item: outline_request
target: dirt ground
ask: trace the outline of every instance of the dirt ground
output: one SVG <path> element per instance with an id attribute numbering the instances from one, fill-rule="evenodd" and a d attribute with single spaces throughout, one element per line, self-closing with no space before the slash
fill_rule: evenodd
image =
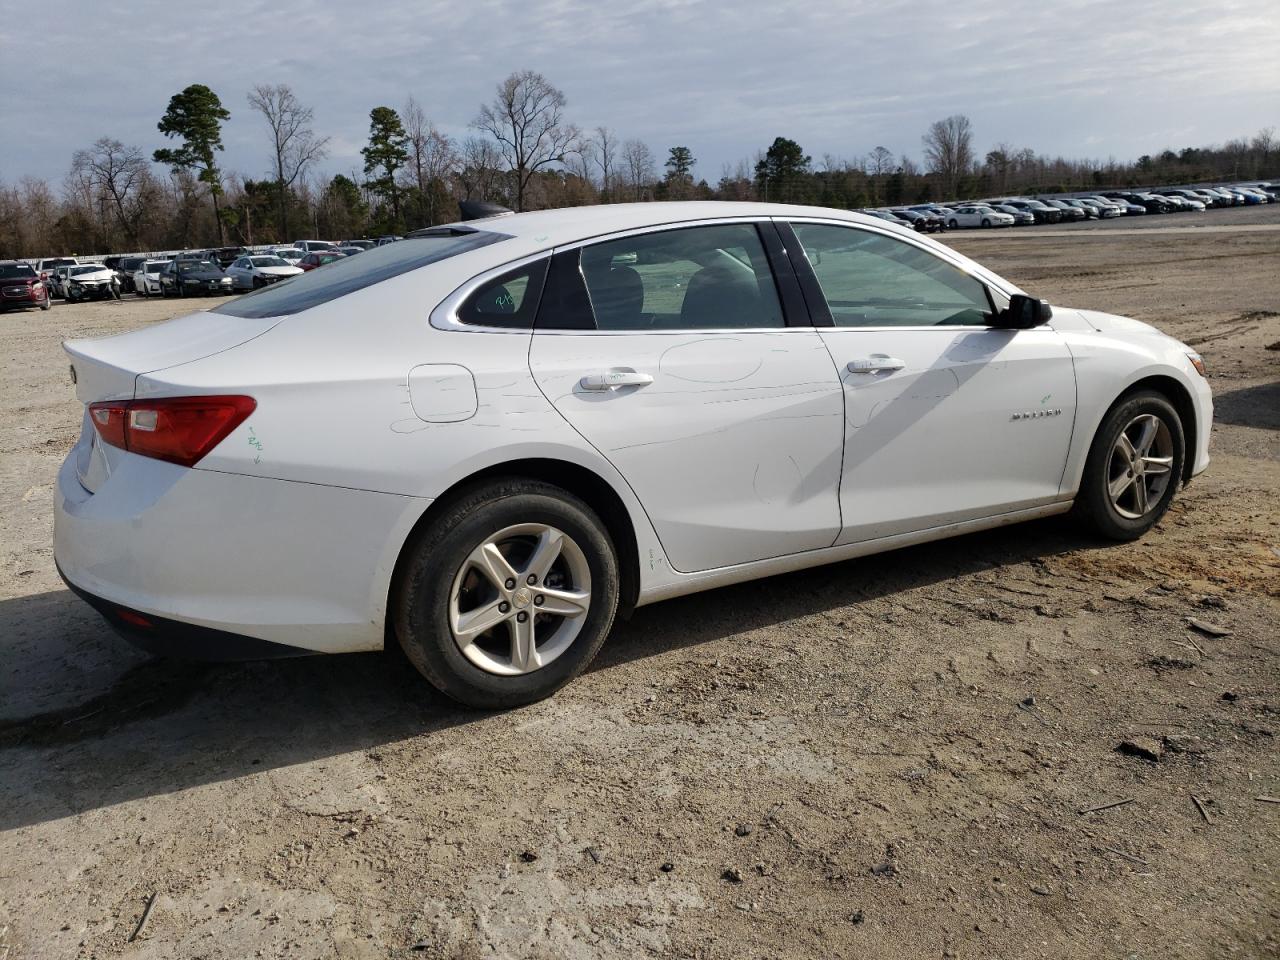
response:
<path id="1" fill-rule="evenodd" d="M 23 958 L 686 958 L 1208 958 L 1280 956 L 1280 806 L 1257 798 L 1280 796 L 1280 364 L 1280 316 L 1280 210 L 1276 206 L 1079 228 L 949 234 L 944 239 L 1052 302 L 1135 315 L 1196 346 L 1208 361 L 1218 406 L 1210 470 L 1187 489 L 1152 536 L 1128 546 L 1098 544 L 1061 519 L 999 530 L 646 607 L 617 630 L 591 671 L 551 701 L 505 714 L 464 713 L 441 699 L 394 653 L 217 666 L 151 661 L 117 638 L 59 583 L 51 558 L 51 484 L 80 424 L 60 339 L 124 331 L 178 313 L 186 304 L 130 300 L 0 316 L 0 960 Z M 1158 760 L 1116 752 L 1125 739 L 1156 752 Z M 1191 627 L 1189 617 L 1230 631 L 1219 637 Z"/>

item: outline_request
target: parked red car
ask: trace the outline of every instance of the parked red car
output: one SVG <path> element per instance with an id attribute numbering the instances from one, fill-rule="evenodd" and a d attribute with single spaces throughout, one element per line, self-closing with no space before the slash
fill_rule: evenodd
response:
<path id="1" fill-rule="evenodd" d="M 37 273 L 30 265 L 11 261 L 0 261 L 0 311 L 36 307 L 46 311 L 51 308 L 50 292 Z"/>
<path id="2" fill-rule="evenodd" d="M 295 264 L 304 271 L 309 271 L 339 259 L 343 259 L 347 255 L 334 251 L 319 251 L 308 253 Z"/>

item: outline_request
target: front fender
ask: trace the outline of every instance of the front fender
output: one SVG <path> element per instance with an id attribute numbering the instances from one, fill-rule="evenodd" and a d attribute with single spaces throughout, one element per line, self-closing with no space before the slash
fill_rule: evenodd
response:
<path id="1" fill-rule="evenodd" d="M 1212 396 L 1207 382 L 1192 366 L 1186 354 L 1193 352 L 1181 343 L 1149 329 L 1117 331 L 1074 330 L 1063 333 L 1073 359 L 1077 384 L 1078 407 L 1072 441 L 1062 480 L 1061 493 L 1074 496 L 1078 491 L 1089 450 L 1105 416 L 1120 398 L 1147 384 L 1167 394 L 1183 415 L 1187 444 L 1188 476 L 1202 472 L 1209 463 L 1208 447 L 1212 420 Z"/>

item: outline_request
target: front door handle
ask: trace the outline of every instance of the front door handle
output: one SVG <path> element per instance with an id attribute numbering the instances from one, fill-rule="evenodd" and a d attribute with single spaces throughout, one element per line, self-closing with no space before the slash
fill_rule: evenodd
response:
<path id="1" fill-rule="evenodd" d="M 651 375 L 627 369 L 616 369 L 601 373 L 588 375 L 581 378 L 579 384 L 582 389 L 588 391 L 600 391 L 613 390 L 624 387 L 641 387 L 652 383 L 654 379 Z"/>
<path id="2" fill-rule="evenodd" d="M 847 370 L 852 373 L 865 374 L 875 374 L 883 372 L 890 372 L 903 369 L 907 364 L 901 359 L 879 354 L 875 354 L 868 358 L 852 360 L 847 365 Z"/>

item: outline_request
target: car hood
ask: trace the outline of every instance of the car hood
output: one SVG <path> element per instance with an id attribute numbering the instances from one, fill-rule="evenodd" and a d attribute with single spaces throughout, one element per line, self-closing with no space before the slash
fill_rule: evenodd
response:
<path id="1" fill-rule="evenodd" d="M 110 280 L 115 276 L 114 271 L 108 268 L 74 275 L 68 278 L 70 282 L 75 283 L 94 282 L 99 281 Z"/>
<path id="2" fill-rule="evenodd" d="M 1078 309 L 1074 311 L 1093 329 L 1099 332 L 1129 336 L 1134 335 L 1147 335 L 1172 340 L 1169 336 L 1150 324 L 1132 318 L 1093 310 Z"/>
<path id="3" fill-rule="evenodd" d="M 256 268 L 257 272 L 268 275 L 289 276 L 295 275 L 303 272 L 300 267 L 289 265 L 291 266 L 269 266 Z"/>

